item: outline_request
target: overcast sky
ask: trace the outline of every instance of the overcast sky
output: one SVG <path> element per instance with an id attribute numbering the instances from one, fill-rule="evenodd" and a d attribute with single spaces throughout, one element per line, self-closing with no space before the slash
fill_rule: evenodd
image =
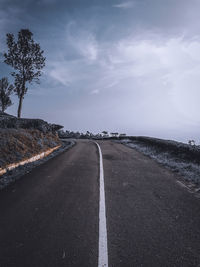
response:
<path id="1" fill-rule="evenodd" d="M 113 131 L 135 135 L 141 135 L 152 136 L 183 141 L 190 139 L 200 140 L 200 29 L 200 0 L 137 0 L 133 1 L 105 0 L 0 0 L 0 53 L 6 52 L 6 40 L 5 36 L 7 32 L 16 34 L 21 28 L 28 28 L 33 32 L 35 40 L 40 43 L 46 57 L 46 64 L 40 85 L 35 84 L 31 85 L 25 98 L 22 112 L 23 117 L 42 118 L 50 122 L 61 123 L 67 130 L 100 132 L 104 130 Z M 0 66 L 1 76 L 8 75 L 11 69 L 3 63 L 2 53 Z M 16 114 L 17 104 L 17 103 L 6 111 L 12 114 Z"/>

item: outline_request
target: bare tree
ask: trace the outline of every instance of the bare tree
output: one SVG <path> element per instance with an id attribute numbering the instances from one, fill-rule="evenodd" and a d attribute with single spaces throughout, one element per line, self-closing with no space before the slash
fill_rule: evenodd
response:
<path id="1" fill-rule="evenodd" d="M 4 62 L 13 67 L 16 71 L 11 73 L 15 80 L 15 86 L 14 90 L 17 95 L 19 99 L 18 112 L 18 117 L 21 117 L 22 104 L 24 97 L 27 92 L 28 88 L 26 87 L 27 83 L 31 83 L 33 81 L 39 82 L 39 78 L 41 75 L 41 71 L 45 64 L 45 58 L 39 44 L 34 42 L 33 37 L 32 39 L 33 34 L 27 29 L 21 29 L 18 34 L 18 39 L 16 42 L 13 34 L 7 33 L 7 39 L 8 53 L 3 54 L 5 58 Z"/>
<path id="2" fill-rule="evenodd" d="M 4 112 L 8 107 L 12 105 L 12 100 L 11 102 L 10 95 L 12 94 L 13 90 L 13 85 L 9 84 L 8 79 L 7 77 L 2 77 L 4 78 L 0 79 L 0 103 L 1 111 Z"/>

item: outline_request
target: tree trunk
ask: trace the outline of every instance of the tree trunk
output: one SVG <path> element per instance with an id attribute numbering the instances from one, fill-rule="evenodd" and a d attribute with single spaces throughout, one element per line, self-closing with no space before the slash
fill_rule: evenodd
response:
<path id="1" fill-rule="evenodd" d="M 25 92 L 25 80 L 23 77 L 23 80 L 20 94 L 18 94 L 19 99 L 18 112 L 18 118 L 22 118 L 21 117 L 22 104 Z"/>
<path id="2" fill-rule="evenodd" d="M 4 114 L 6 107 L 3 103 L 2 106 L 1 110 Z"/>
<path id="3" fill-rule="evenodd" d="M 18 112 L 18 118 L 21 118 L 22 102 L 23 100 L 23 96 L 22 94 L 19 98 Z"/>

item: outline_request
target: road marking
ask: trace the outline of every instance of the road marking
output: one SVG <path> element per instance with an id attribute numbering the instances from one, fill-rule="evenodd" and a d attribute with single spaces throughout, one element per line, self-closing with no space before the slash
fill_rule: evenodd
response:
<path id="1" fill-rule="evenodd" d="M 104 176 L 103 163 L 103 161 L 101 149 L 98 143 L 96 141 L 95 143 L 98 147 L 100 162 L 100 193 L 99 212 L 99 246 L 98 263 L 98 267 L 108 267 L 108 258 L 107 239 L 107 232 L 106 217 L 105 198 Z"/>

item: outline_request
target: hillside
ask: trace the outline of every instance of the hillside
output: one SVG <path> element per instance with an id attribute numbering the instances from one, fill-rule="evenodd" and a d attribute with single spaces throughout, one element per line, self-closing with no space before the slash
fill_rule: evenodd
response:
<path id="1" fill-rule="evenodd" d="M 0 172 L 4 169 L 9 167 L 11 164 L 15 164 L 20 162 L 31 158 L 43 152 L 53 151 L 55 149 L 61 146 L 62 144 L 58 137 L 57 132 L 58 129 L 62 128 L 62 126 L 54 124 L 50 124 L 45 121 L 38 119 L 19 119 L 13 116 L 4 113 L 0 113 Z"/>
<path id="2" fill-rule="evenodd" d="M 42 152 L 46 151 L 50 148 L 56 147 L 61 145 L 61 141 L 59 140 L 57 136 L 50 132 L 45 134 L 38 130 L 20 129 L 0 129 L 0 168 L 5 168 L 8 164 L 19 162 L 26 159 L 30 158 Z"/>

